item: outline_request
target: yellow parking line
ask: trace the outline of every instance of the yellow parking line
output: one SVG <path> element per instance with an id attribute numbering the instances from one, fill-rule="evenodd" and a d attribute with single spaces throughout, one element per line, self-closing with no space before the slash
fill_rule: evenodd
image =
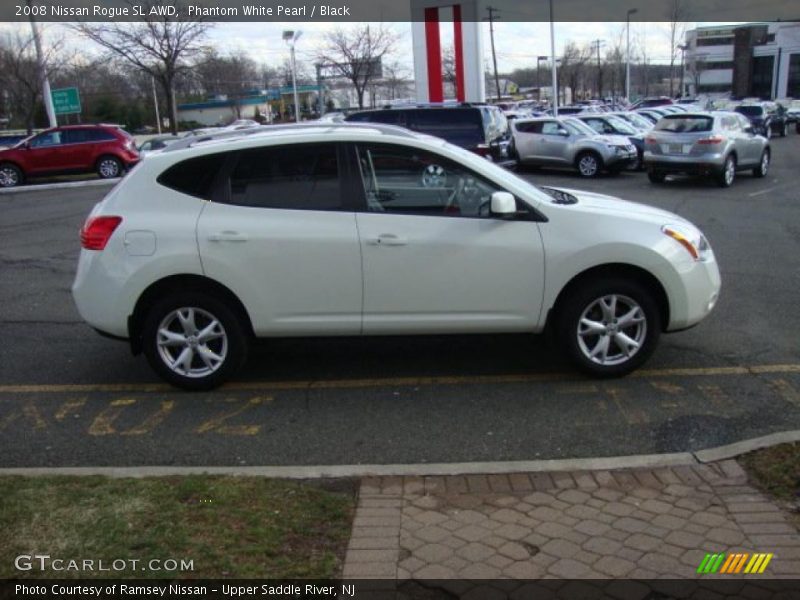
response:
<path id="1" fill-rule="evenodd" d="M 578 375 L 567 373 L 544 373 L 538 374 L 463 376 L 396 377 L 331 380 L 319 380 L 235 382 L 222 386 L 221 391 L 295 390 L 300 389 L 350 389 L 395 386 L 399 387 L 441 385 L 461 385 L 570 382 L 574 384 L 584 382 Z M 175 392 L 175 388 L 165 384 L 147 384 L 125 383 L 121 384 L 18 384 L 0 385 L 0 394 L 71 393 L 105 392 L 120 393 Z M 688 377 L 800 373 L 800 364 L 777 364 L 752 366 L 684 368 L 644 369 L 632 373 L 629 377 L 633 379 L 655 379 L 673 377 Z"/>
<path id="2" fill-rule="evenodd" d="M 120 415 L 126 406 L 134 405 L 138 401 L 133 398 L 121 398 L 111 402 L 108 407 L 99 413 L 95 418 L 88 430 L 89 434 L 95 436 L 109 435 L 117 432 L 114 426 L 114 422 Z"/>
<path id="3" fill-rule="evenodd" d="M 800 392 L 792 386 L 792 384 L 784 379 L 779 378 L 769 382 L 769 384 L 778 395 L 788 402 L 800 408 Z"/>

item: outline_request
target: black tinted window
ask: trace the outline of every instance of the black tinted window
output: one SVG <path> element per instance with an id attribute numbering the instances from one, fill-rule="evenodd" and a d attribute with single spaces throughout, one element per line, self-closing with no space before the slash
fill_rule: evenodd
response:
<path id="1" fill-rule="evenodd" d="M 763 108 L 759 106 L 737 106 L 734 110 L 744 115 L 752 117 L 753 116 L 762 116 L 764 112 Z"/>
<path id="2" fill-rule="evenodd" d="M 400 125 L 402 113 L 398 110 L 380 110 L 378 111 L 373 111 L 353 114 L 347 118 L 347 121 L 356 122 L 368 122 L 393 125 Z"/>
<path id="3" fill-rule="evenodd" d="M 478 109 L 467 108 L 457 109 L 419 109 L 407 112 L 407 125 L 410 129 L 438 137 L 457 145 L 468 148 L 480 143 L 486 143 L 484 132 L 482 117 Z"/>
<path id="4" fill-rule="evenodd" d="M 65 138 L 64 143 L 83 143 L 88 142 L 111 141 L 115 139 L 111 133 L 101 129 L 71 129 L 63 131 Z"/>
<path id="5" fill-rule="evenodd" d="M 225 162 L 227 154 L 213 154 L 189 159 L 172 166 L 160 175 L 157 180 L 160 184 L 183 193 L 205 199 L 209 199 L 214 180 L 220 168 Z"/>
<path id="6" fill-rule="evenodd" d="M 522 122 L 524 123 L 517 122 L 515 126 L 516 126 L 517 131 L 525 133 L 541 133 L 543 122 Z"/>
<path id="7" fill-rule="evenodd" d="M 713 118 L 702 116 L 674 116 L 669 117 L 665 117 L 659 120 L 654 129 L 658 131 L 663 131 L 679 133 L 708 132 L 712 130 L 713 122 Z"/>
<path id="8" fill-rule="evenodd" d="M 269 208 L 312 210 L 333 210 L 341 208 L 341 197 L 335 144 L 300 145 L 258 148 L 241 152 L 236 166 L 230 177 L 230 202 L 235 205 Z"/>

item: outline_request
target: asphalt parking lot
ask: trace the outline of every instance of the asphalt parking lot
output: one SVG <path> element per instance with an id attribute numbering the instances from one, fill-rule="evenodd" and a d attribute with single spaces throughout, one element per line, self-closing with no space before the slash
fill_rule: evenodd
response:
<path id="1" fill-rule="evenodd" d="M 644 370 L 622 380 L 593 381 L 576 374 L 541 337 L 499 336 L 300 340 L 278 340 L 260 345 L 235 383 L 213 393 L 187 394 L 163 385 L 140 357 L 133 357 L 125 344 L 101 338 L 79 319 L 69 293 L 79 251 L 78 230 L 90 209 L 108 188 L 95 187 L 0 194 L 0 336 L 0 466 L 261 465 L 380 464 L 521 460 L 610 456 L 695 450 L 800 427 L 800 312 L 796 309 L 800 281 L 800 197 L 797 174 L 800 136 L 773 139 L 773 166 L 765 180 L 742 172 L 731 189 L 722 189 L 709 182 L 684 178 L 654 187 L 641 172 L 587 181 L 570 172 L 523 171 L 524 176 L 546 185 L 587 189 L 661 207 L 689 218 L 705 231 L 717 255 L 723 279 L 722 295 L 715 312 L 695 329 L 662 337 L 659 348 Z"/>

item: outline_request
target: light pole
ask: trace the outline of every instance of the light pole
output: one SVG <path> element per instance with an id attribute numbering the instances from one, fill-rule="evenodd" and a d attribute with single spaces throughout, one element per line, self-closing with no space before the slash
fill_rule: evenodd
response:
<path id="1" fill-rule="evenodd" d="M 680 88 L 679 93 L 682 98 L 684 94 L 684 85 L 685 63 L 685 52 L 689 47 L 687 44 L 681 45 L 676 46 L 681 50 L 681 69 Z"/>
<path id="2" fill-rule="evenodd" d="M 537 102 L 541 103 L 541 88 L 540 67 L 540 63 L 547 60 L 549 58 L 546 56 L 537 56 Z"/>
<path id="3" fill-rule="evenodd" d="M 283 40 L 289 45 L 291 52 L 291 62 L 292 80 L 294 100 L 295 118 L 296 122 L 300 123 L 300 110 L 296 78 L 295 44 L 302 34 L 301 30 L 294 31 L 286 30 L 283 33 Z"/>
<path id="4" fill-rule="evenodd" d="M 626 35 L 627 39 L 626 46 L 626 83 L 625 88 L 626 102 L 630 103 L 630 16 L 638 12 L 638 10 L 634 8 L 635 9 L 629 9 L 626 14 Z"/>
<path id="5" fill-rule="evenodd" d="M 557 71 L 555 51 L 554 21 L 553 4 L 553 0 L 549 0 L 550 31 L 551 43 L 551 51 L 552 67 L 551 71 L 552 91 L 552 102 L 553 116 L 558 117 L 557 78 Z"/>
<path id="6" fill-rule="evenodd" d="M 40 38 L 33 11 L 31 10 L 29 17 L 36 54 L 37 69 L 37 73 L 43 94 L 43 100 L 46 110 L 50 127 L 56 127 L 58 125 L 53 103 L 48 75 L 44 61 Z M 27 0 L 27 7 L 32 8 L 32 0 Z"/>

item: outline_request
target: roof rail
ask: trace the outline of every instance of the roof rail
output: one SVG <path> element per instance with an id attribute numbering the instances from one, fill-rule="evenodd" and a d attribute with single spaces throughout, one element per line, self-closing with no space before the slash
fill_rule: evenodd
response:
<path id="1" fill-rule="evenodd" d="M 161 152 L 166 153 L 196 146 L 207 142 L 222 141 L 234 141 L 258 135 L 267 135 L 280 131 L 308 131 L 319 130 L 334 131 L 340 129 L 368 129 L 397 136 L 413 138 L 416 134 L 404 128 L 396 126 L 363 122 L 353 123 L 322 123 L 310 122 L 310 123 L 267 125 L 238 130 L 228 130 L 193 136 L 187 136 L 180 139 L 166 147 Z"/>

